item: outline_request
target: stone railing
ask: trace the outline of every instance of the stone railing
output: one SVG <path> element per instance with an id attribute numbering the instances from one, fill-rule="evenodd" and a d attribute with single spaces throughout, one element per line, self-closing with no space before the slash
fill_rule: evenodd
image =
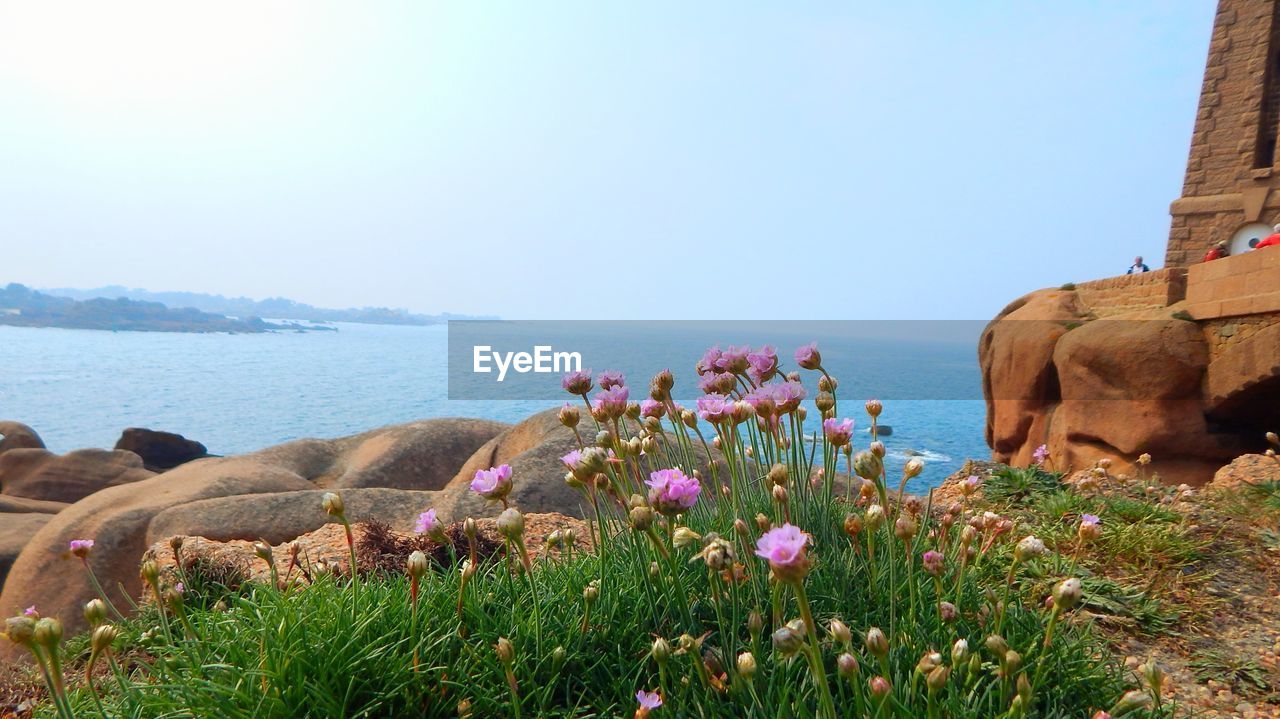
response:
<path id="1" fill-rule="evenodd" d="M 1280 247 L 1269 247 L 1205 263 L 1193 265 L 1188 269 L 1186 294 L 1187 310 L 1196 320 L 1280 312 Z"/>
<path id="2" fill-rule="evenodd" d="M 1119 276 L 1079 283 L 1074 287 L 1081 301 L 1098 317 L 1105 317 L 1134 310 L 1163 308 L 1180 301 L 1184 298 L 1187 284 L 1187 270 L 1183 268 L 1166 268 L 1149 272 Z"/>

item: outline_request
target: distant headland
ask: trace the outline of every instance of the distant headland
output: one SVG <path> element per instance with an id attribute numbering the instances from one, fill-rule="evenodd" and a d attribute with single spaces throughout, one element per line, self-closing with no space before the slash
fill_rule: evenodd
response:
<path id="1" fill-rule="evenodd" d="M 38 292 L 16 282 L 0 288 L 0 325 L 107 330 L 216 333 L 256 333 L 283 330 L 336 330 L 331 327 L 293 322 L 268 322 L 256 317 L 239 318 L 210 313 L 189 307 L 171 308 L 157 302 L 136 301 L 121 297 L 116 299 L 96 298 L 81 301 Z"/>
<path id="2" fill-rule="evenodd" d="M 259 300 L 243 297 L 230 298 L 220 295 L 175 291 L 156 292 L 114 285 L 91 289 L 49 288 L 41 290 L 44 294 L 84 301 L 100 298 L 114 299 L 121 298 L 142 302 L 160 303 L 168 307 L 192 308 L 207 313 L 237 317 L 255 317 L 284 318 L 314 322 L 343 322 L 373 324 L 412 325 L 432 325 L 460 319 L 498 319 L 492 316 L 476 316 L 445 313 L 434 315 L 416 314 L 400 308 L 373 307 L 334 309 L 322 308 L 281 297 L 275 297 Z"/>

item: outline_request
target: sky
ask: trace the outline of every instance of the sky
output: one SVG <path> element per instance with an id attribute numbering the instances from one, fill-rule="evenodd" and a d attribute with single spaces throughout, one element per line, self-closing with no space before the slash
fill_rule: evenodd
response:
<path id="1" fill-rule="evenodd" d="M 1122 273 L 1137 253 L 1160 266 L 1169 225 L 1168 206 L 1179 195 L 1214 12 L 1213 0 L 805 2 L 237 2 L 79 2 L 0 0 L 0 281 L 42 287 L 125 286 L 293 299 L 321 306 L 386 306 L 531 319 L 987 319 L 1025 291 Z"/>

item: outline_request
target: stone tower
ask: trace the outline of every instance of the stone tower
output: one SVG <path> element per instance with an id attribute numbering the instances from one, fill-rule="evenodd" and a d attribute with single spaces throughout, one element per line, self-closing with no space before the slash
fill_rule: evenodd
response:
<path id="1" fill-rule="evenodd" d="M 1276 0 L 1219 0 L 1182 194 L 1171 206 L 1172 223 L 1165 265 L 1182 268 L 1198 261 L 1209 246 L 1218 241 L 1229 241 L 1233 255 L 1248 249 L 1250 240 L 1271 233 L 1270 225 L 1280 221 L 1280 177 L 1280 151 L 1276 150 L 1280 127 L 1280 3 Z"/>

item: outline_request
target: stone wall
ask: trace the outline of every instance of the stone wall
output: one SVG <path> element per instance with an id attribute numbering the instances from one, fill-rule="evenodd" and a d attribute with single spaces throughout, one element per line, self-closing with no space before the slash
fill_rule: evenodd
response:
<path id="1" fill-rule="evenodd" d="M 1210 262 L 1193 265 L 1188 269 L 1186 294 L 1187 310 L 1194 319 L 1203 320 L 1280 311 L 1280 248 L 1264 248 Z"/>
<path id="2" fill-rule="evenodd" d="M 1106 278 L 1077 284 L 1075 289 L 1083 305 L 1089 308 L 1096 317 L 1106 317 L 1135 310 L 1163 308 L 1182 300 L 1186 291 L 1187 270 L 1182 268 L 1167 268 L 1144 273 Z"/>
<path id="3" fill-rule="evenodd" d="M 1227 317 L 1210 320 L 1201 324 L 1209 350 L 1211 362 L 1233 347 L 1250 341 L 1268 328 L 1280 325 L 1280 312 L 1242 317 Z"/>

